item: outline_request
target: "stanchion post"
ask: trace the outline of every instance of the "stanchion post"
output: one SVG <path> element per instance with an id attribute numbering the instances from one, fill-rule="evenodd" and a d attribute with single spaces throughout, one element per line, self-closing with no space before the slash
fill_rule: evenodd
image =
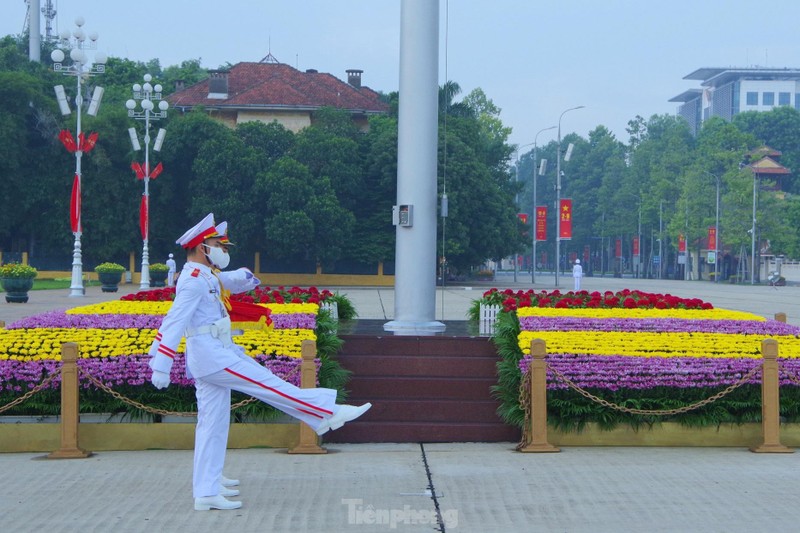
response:
<path id="1" fill-rule="evenodd" d="M 763 339 L 762 344 L 763 365 L 762 370 L 762 422 L 763 444 L 749 449 L 754 453 L 793 453 L 793 450 L 784 446 L 780 443 L 779 398 L 779 376 L 777 360 L 778 352 L 778 342 L 773 339 Z"/>
<path id="2" fill-rule="evenodd" d="M 315 362 L 316 354 L 316 343 L 311 340 L 304 340 L 301 345 L 301 388 L 314 388 L 316 385 L 316 366 Z M 328 451 L 318 444 L 319 438 L 311 427 L 301 421 L 300 425 L 299 442 L 295 447 L 288 450 L 288 454 L 324 454 Z"/>
<path id="3" fill-rule="evenodd" d="M 555 452 L 560 452 L 560 449 L 550 444 L 547 440 L 547 389 L 547 382 L 545 357 L 546 353 L 546 345 L 544 339 L 533 339 L 531 343 L 532 360 L 529 373 L 530 377 L 530 384 L 531 442 L 518 451 L 532 453 Z"/>
<path id="4" fill-rule="evenodd" d="M 77 343 L 63 343 L 61 349 L 62 366 L 61 371 L 61 420 L 60 424 L 61 434 L 61 445 L 59 449 L 47 455 L 47 459 L 54 459 L 85 458 L 91 456 L 92 452 L 81 449 L 78 444 L 79 418 L 79 383 L 77 363 L 79 348 Z"/>
<path id="5" fill-rule="evenodd" d="M 775 313 L 774 318 L 774 319 L 779 322 L 786 323 L 787 321 L 787 317 L 786 313 L 782 312 Z"/>

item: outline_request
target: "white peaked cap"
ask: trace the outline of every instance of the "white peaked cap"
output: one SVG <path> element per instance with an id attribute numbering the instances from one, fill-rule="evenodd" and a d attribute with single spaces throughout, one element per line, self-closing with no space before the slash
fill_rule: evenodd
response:
<path id="1" fill-rule="evenodd" d="M 207 238 L 218 236 L 215 225 L 213 213 L 209 213 L 197 224 L 181 236 L 175 243 L 187 249 L 193 248 L 200 244 Z"/>

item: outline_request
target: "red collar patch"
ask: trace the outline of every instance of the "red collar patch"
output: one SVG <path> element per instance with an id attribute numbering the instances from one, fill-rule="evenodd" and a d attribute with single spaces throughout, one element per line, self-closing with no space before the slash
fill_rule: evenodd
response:
<path id="1" fill-rule="evenodd" d="M 200 269 L 196 268 L 192 271 L 191 276 L 194 277 L 198 277 L 198 276 L 200 273 Z"/>

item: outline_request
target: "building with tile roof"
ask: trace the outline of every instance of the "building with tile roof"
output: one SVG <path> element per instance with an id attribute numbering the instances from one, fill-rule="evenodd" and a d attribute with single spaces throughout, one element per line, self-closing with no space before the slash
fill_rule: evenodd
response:
<path id="1" fill-rule="evenodd" d="M 278 62 L 271 55 L 260 62 L 244 62 L 236 64 L 228 70 L 209 71 L 210 77 L 186 88 L 176 83 L 176 91 L 167 98 L 172 109 L 182 112 L 187 112 L 201 105 L 211 116 L 232 127 L 242 122 L 257 121 L 268 123 L 276 121 L 292 131 L 297 132 L 312 124 L 314 111 L 324 107 L 332 107 L 348 111 L 356 125 L 363 130 L 368 129 L 368 116 L 387 113 L 390 106 L 381 100 L 379 93 L 360 83 L 363 71 L 355 69 L 347 70 L 348 82 L 342 81 L 332 75 L 311 69 L 302 71 Z"/>

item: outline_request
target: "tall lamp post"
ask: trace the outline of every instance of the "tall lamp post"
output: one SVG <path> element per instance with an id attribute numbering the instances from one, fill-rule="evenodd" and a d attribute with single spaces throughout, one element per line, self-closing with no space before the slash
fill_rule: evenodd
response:
<path id="1" fill-rule="evenodd" d="M 566 110 L 562 112 L 558 120 L 557 155 L 557 170 L 556 193 L 556 242 L 555 275 L 555 287 L 559 287 L 560 255 L 560 243 L 561 215 L 560 210 L 561 188 L 561 121 L 564 115 L 570 111 L 584 108 L 586 106 L 580 105 Z"/>
<path id="2" fill-rule="evenodd" d="M 752 217 L 751 240 L 751 286 L 755 283 L 754 279 L 756 267 L 756 238 L 757 216 L 757 193 L 758 189 L 757 184 L 757 174 L 753 168 L 751 168 L 753 175 L 753 200 Z"/>
<path id="3" fill-rule="evenodd" d="M 516 148 L 517 156 L 516 173 L 515 180 L 516 182 L 520 181 L 520 169 L 521 171 L 520 159 L 521 149 L 531 145 L 535 143 L 527 143 Z M 518 255 L 515 250 L 513 259 L 514 265 L 514 282 L 517 283 L 518 265 Z M 515 196 L 515 207 L 517 208 L 517 212 L 519 212 L 519 195 L 518 192 Z M 534 168 L 535 166 L 535 151 L 534 153 Z"/>
<path id="4" fill-rule="evenodd" d="M 58 47 L 51 54 L 54 72 L 75 77 L 76 89 L 75 101 L 77 122 L 76 136 L 74 139 L 68 130 L 62 130 L 59 137 L 66 148 L 75 154 L 76 162 L 70 210 L 71 228 L 74 238 L 73 256 L 70 291 L 69 297 L 86 295 L 83 283 L 81 238 L 82 232 L 81 209 L 81 185 L 82 177 L 81 164 L 83 152 L 91 151 L 98 135 L 92 134 L 85 138 L 81 128 L 81 122 L 84 98 L 83 93 L 84 85 L 91 77 L 105 72 L 107 57 L 102 51 L 95 54 L 95 63 L 90 62 L 85 51 L 96 50 L 98 35 L 95 31 L 87 35 L 83 28 L 84 20 L 81 16 L 75 19 L 76 28 L 71 32 L 65 29 L 60 33 Z M 58 85 L 54 87 L 61 114 L 66 116 L 71 113 L 64 86 Z M 87 111 L 87 115 L 96 116 L 104 91 L 102 87 L 95 86 Z M 65 54 L 62 48 L 68 49 L 72 63 L 68 65 L 64 64 Z"/>
<path id="5" fill-rule="evenodd" d="M 544 173 L 544 168 L 539 163 L 537 157 L 537 143 L 539 134 L 545 131 L 551 130 L 556 128 L 556 126 L 551 126 L 540 130 L 536 133 L 533 145 L 533 159 L 534 163 L 533 172 L 533 197 L 532 220 L 532 245 L 531 268 L 531 283 L 535 284 L 535 276 L 537 264 L 536 261 L 537 235 L 536 237 L 537 211 L 537 176 Z"/>
<path id="6" fill-rule="evenodd" d="M 716 203 L 715 226 L 715 283 L 719 283 L 719 253 L 720 231 L 719 226 L 720 204 L 720 177 L 707 171 L 703 171 L 708 175 L 716 179 Z"/>
<path id="7" fill-rule="evenodd" d="M 132 167 L 138 178 L 144 180 L 144 191 L 140 207 L 140 229 L 143 241 L 140 289 L 150 289 L 148 241 L 149 237 L 149 180 L 154 179 L 159 175 L 162 169 L 161 162 L 151 171 L 150 164 L 150 121 L 167 117 L 168 102 L 162 99 L 162 88 L 161 84 L 151 85 L 152 77 L 149 73 L 143 76 L 144 84 L 137 83 L 132 86 L 133 98 L 126 101 L 129 117 L 144 121 L 144 141 L 145 157 L 144 166 L 133 162 Z M 165 128 L 159 128 L 153 147 L 156 152 L 160 152 L 166 132 Z M 141 149 L 138 139 L 138 135 L 135 128 L 129 128 L 129 133 L 134 152 Z M 141 110 L 136 109 L 137 100 L 140 101 Z M 155 106 L 154 100 L 158 102 L 158 111 L 154 111 Z"/>

